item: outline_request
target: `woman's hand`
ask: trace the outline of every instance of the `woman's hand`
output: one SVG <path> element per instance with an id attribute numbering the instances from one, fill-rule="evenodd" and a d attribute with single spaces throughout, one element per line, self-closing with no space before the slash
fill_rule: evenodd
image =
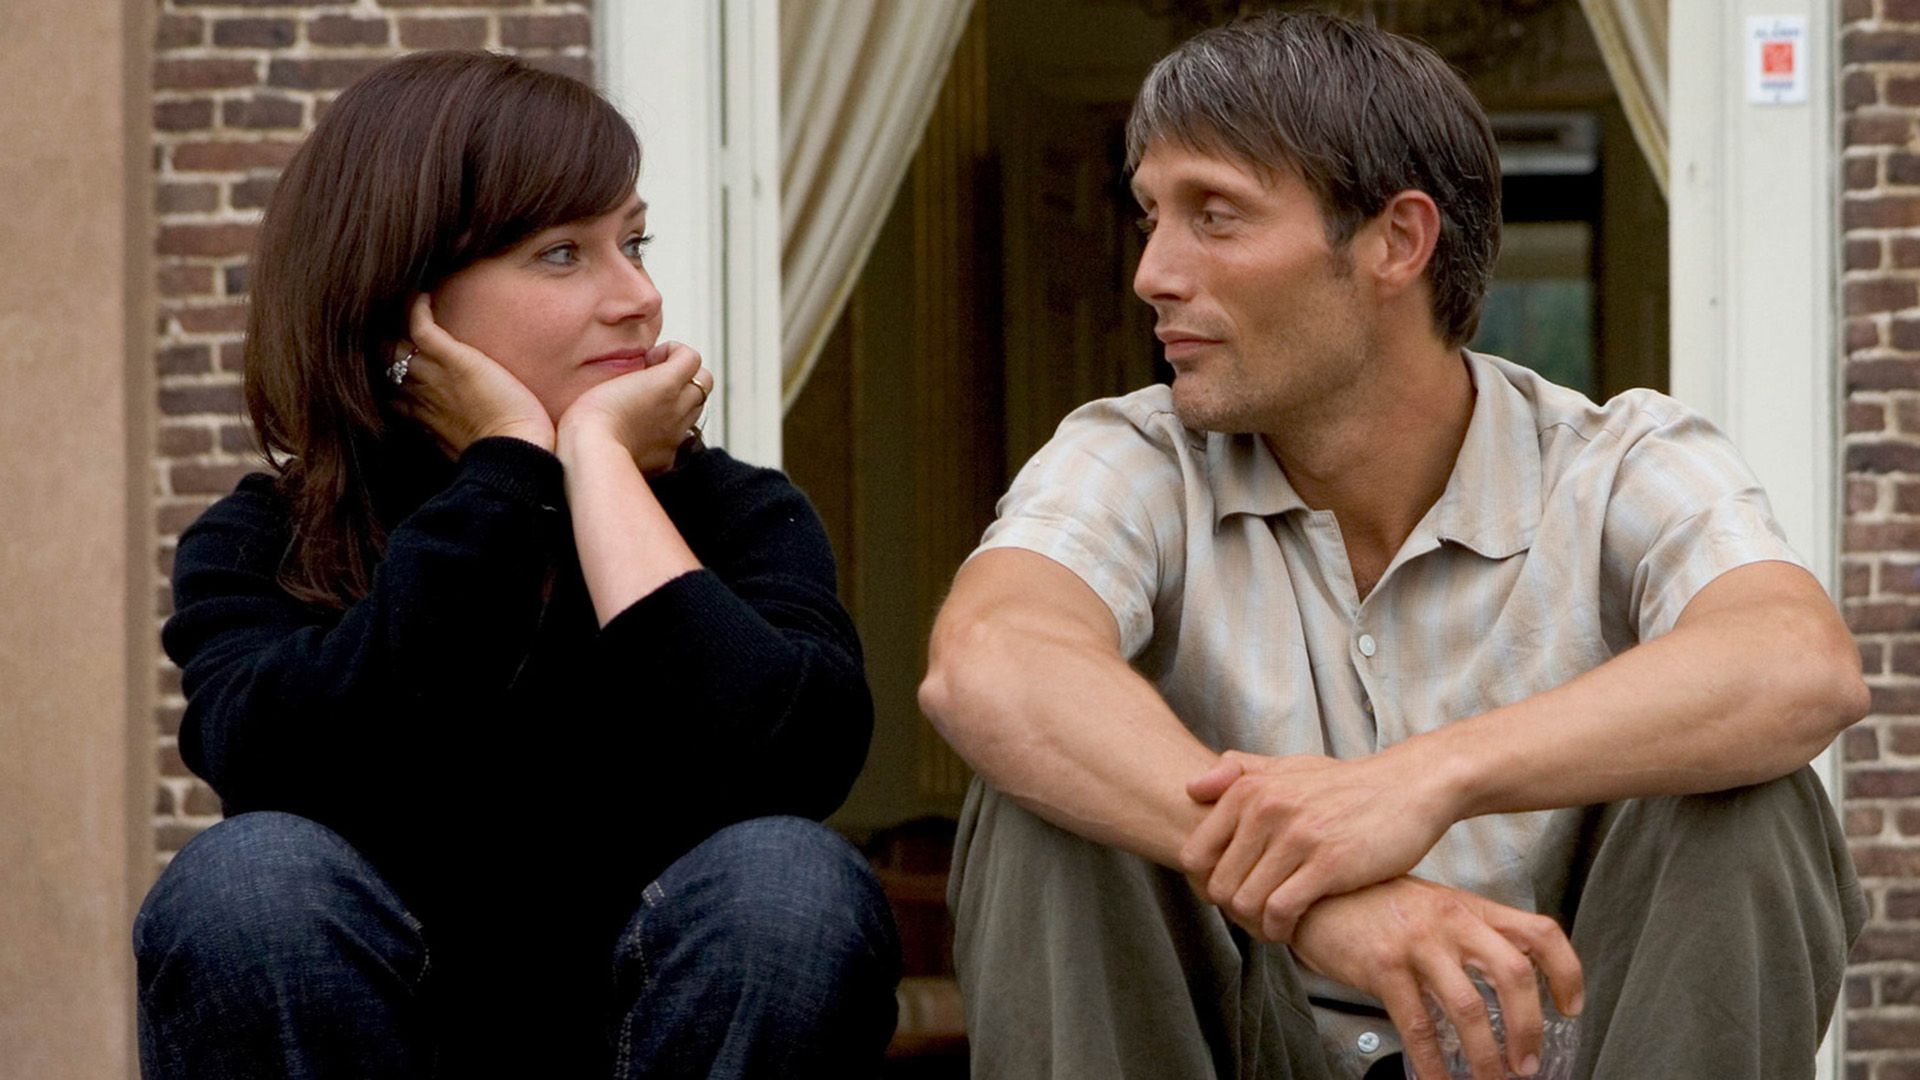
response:
<path id="1" fill-rule="evenodd" d="M 558 420 L 557 444 L 564 445 L 583 435 L 602 436 L 618 441 L 644 475 L 654 475 L 672 467 L 678 449 L 695 428 L 715 376 L 703 369 L 699 352 L 681 342 L 661 342 L 648 351 L 645 368 L 620 375 L 581 394 Z"/>
<path id="2" fill-rule="evenodd" d="M 394 404 L 398 412 L 424 426 L 450 457 L 458 457 L 473 441 L 492 436 L 514 436 L 551 451 L 555 448 L 555 426 L 536 395 L 495 360 L 454 338 L 433 319 L 429 297 L 424 293 L 414 300 L 409 316 L 413 352 Z M 407 356 L 405 348 L 395 357 Z"/>

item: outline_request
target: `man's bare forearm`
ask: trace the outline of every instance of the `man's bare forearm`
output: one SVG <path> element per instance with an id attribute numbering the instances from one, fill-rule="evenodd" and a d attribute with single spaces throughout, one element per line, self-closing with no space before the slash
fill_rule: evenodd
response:
<path id="1" fill-rule="evenodd" d="M 1734 571 L 1708 589 L 1723 589 L 1719 598 L 1703 590 L 1704 610 L 1689 613 L 1672 632 L 1619 656 L 1563 686 L 1409 740 L 1395 750 L 1419 754 L 1452 785 L 1456 817 L 1592 804 L 1636 797 L 1718 791 L 1772 779 L 1806 764 L 1867 710 L 1867 699 L 1852 639 L 1808 576 L 1784 564 L 1765 564 Z M 1784 582 L 1788 589 L 1715 603 L 1747 585 L 1770 588 Z M 1792 575 L 1803 576 L 1807 595 L 1795 598 Z"/>
<path id="2" fill-rule="evenodd" d="M 1212 766 L 1218 756 L 1195 738 L 1148 683 L 1119 656 L 1110 617 L 1094 595 L 1056 564 L 1024 565 L 1015 558 L 1010 576 L 979 565 L 990 553 L 964 570 L 935 627 L 928 675 L 920 690 L 921 706 L 940 732 L 988 783 L 1058 826 L 1177 868 L 1177 852 L 1206 810 L 1184 792 L 1188 779 Z M 1053 592 L 1078 588 L 1084 596 Z"/>

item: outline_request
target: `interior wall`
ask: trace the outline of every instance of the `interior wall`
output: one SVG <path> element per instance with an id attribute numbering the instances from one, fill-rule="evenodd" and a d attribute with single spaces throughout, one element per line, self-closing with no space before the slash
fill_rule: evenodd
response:
<path id="1" fill-rule="evenodd" d="M 0 1071 L 11 1077 L 99 1079 L 133 1074 L 131 912 L 148 879 L 149 744 L 144 739 L 152 658 L 144 562 L 129 564 L 150 549 L 144 500 L 150 437 L 146 359 L 149 322 L 147 113 L 151 3 L 144 0 L 72 0 L 66 4 L 0 4 L 0 180 L 7 221 L 0 239 L 0 519 L 0 594 L 11 617 L 0 622 L 0 905 Z"/>

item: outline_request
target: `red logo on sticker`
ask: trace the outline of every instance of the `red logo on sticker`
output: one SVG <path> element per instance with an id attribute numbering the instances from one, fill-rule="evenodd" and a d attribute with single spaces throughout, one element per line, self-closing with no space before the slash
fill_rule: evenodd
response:
<path id="1" fill-rule="evenodd" d="M 1762 74 L 1770 76 L 1791 76 L 1794 71 L 1794 47 L 1792 42 L 1769 42 L 1762 46 Z"/>

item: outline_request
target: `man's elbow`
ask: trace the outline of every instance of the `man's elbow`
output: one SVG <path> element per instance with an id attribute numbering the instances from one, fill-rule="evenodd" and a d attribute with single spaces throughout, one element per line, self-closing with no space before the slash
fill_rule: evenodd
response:
<path id="1" fill-rule="evenodd" d="M 1794 650 L 1802 660 L 1810 714 L 1816 730 L 1812 733 L 1822 748 L 1840 733 L 1867 715 L 1871 706 L 1870 692 L 1863 679 L 1858 645 L 1836 613 L 1822 611 L 1804 616 L 1795 639 Z"/>

